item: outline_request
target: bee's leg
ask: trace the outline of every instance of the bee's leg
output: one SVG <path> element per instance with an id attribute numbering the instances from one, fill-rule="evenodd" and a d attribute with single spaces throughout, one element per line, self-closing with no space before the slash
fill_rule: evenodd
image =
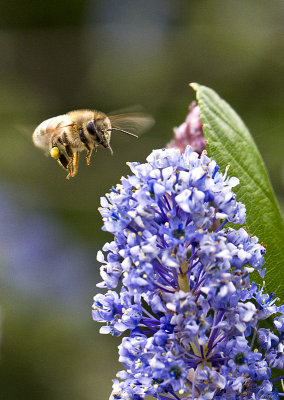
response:
<path id="1" fill-rule="evenodd" d="M 73 171 L 71 175 L 73 177 L 77 174 L 79 161 L 79 153 L 78 151 L 74 153 L 73 162 Z"/>
<path id="2" fill-rule="evenodd" d="M 92 153 L 92 149 L 90 147 L 87 141 L 87 139 L 83 131 L 83 129 L 80 129 L 79 132 L 80 139 L 83 144 L 84 144 L 87 151 L 86 158 L 87 165 L 90 165 L 90 158 Z"/>
<path id="3" fill-rule="evenodd" d="M 67 179 L 76 175 L 77 171 L 77 168 L 75 174 L 74 172 L 74 154 L 66 136 L 65 132 L 61 133 L 62 143 L 64 145 L 66 152 L 69 158 L 67 169 L 68 169 L 68 174 L 66 178 Z M 73 167 L 73 171 L 72 169 Z"/>
<path id="4" fill-rule="evenodd" d="M 59 152 L 58 157 L 59 158 L 53 157 L 56 158 L 59 164 L 60 165 L 66 170 L 68 171 L 68 175 L 67 175 L 66 179 L 69 179 L 72 174 L 72 169 L 70 163 L 70 161 L 63 153 Z M 57 148 L 54 147 L 52 150 Z"/>
<path id="5" fill-rule="evenodd" d="M 66 170 L 68 171 L 68 175 L 67 175 L 66 179 L 69 179 L 71 173 L 69 167 L 69 161 L 64 154 L 60 153 L 58 160 L 57 160 L 60 165 Z"/>
<path id="6" fill-rule="evenodd" d="M 69 178 L 73 176 L 72 165 L 71 163 L 70 165 L 70 160 L 69 160 L 67 165 L 68 175 L 66 177 L 67 180 L 71 179 Z"/>
<path id="7" fill-rule="evenodd" d="M 51 157 L 55 158 L 59 164 L 60 165 L 66 170 L 68 171 L 68 175 L 67 175 L 66 179 L 69 179 L 72 173 L 72 162 L 70 165 L 70 160 L 68 157 L 72 154 L 66 150 L 67 153 L 67 158 L 66 155 L 60 151 L 60 147 L 57 145 L 63 145 L 63 143 L 62 138 L 58 137 L 57 135 L 53 135 L 51 139 L 51 146 L 50 153 Z"/>
<path id="8" fill-rule="evenodd" d="M 58 153 L 58 147 L 53 147 L 50 152 L 53 158 L 55 158 L 60 166 L 61 166 L 66 170 L 68 171 L 68 174 L 66 178 L 67 178 L 68 180 L 71 175 L 70 162 L 66 156 L 62 153 L 59 151 Z M 53 154 L 55 155 L 52 155 Z"/>
<path id="9" fill-rule="evenodd" d="M 69 175 L 70 174 L 69 165 L 69 161 L 67 157 L 61 152 L 58 146 L 59 142 L 60 143 L 62 144 L 60 138 L 59 139 L 56 135 L 52 135 L 54 136 L 51 139 L 51 145 L 50 154 L 52 158 L 56 159 L 59 164 L 60 165 L 65 169 L 69 171 Z"/>
<path id="10" fill-rule="evenodd" d="M 87 151 L 86 158 L 87 165 L 90 165 L 90 160 L 92 152 L 92 149 L 88 149 Z"/>

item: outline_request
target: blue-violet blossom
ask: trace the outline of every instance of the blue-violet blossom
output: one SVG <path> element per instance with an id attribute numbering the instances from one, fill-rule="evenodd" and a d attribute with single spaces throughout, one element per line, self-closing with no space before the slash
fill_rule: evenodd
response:
<path id="1" fill-rule="evenodd" d="M 237 200 L 232 188 L 239 184 L 239 179 L 221 173 L 217 164 L 203 151 L 200 156 L 188 146 L 182 155 L 178 149 L 154 150 L 143 164 L 136 162 L 128 163 L 133 175 L 121 178 L 121 182 L 101 199 L 100 211 L 104 222 L 103 229 L 114 234 L 114 240 L 104 245 L 97 258 L 102 265 L 100 270 L 103 281 L 97 286 L 108 289 L 106 293 L 94 296 L 93 313 L 94 320 L 105 323 L 100 332 L 118 336 L 125 334 L 119 347 L 119 361 L 126 367 L 116 375 L 110 400 L 142 400 L 148 395 L 161 400 L 184 398 L 194 400 L 279 399 L 284 369 L 284 307 L 276 306 L 274 294 L 266 295 L 263 288 L 250 281 L 250 273 L 256 270 L 263 277 L 265 248 L 243 228 L 227 227 L 226 223 L 243 225 L 246 215 L 245 206 Z M 272 316 L 274 320 L 273 328 L 261 327 L 262 321 Z"/>

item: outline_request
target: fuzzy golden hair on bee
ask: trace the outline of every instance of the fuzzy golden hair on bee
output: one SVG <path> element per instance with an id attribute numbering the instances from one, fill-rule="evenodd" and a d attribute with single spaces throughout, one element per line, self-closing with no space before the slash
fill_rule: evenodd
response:
<path id="1" fill-rule="evenodd" d="M 68 173 L 66 178 L 74 177 L 78 173 L 79 159 L 79 153 L 86 150 L 86 159 L 87 165 L 90 165 L 92 152 L 96 152 L 98 147 L 101 146 L 107 149 L 113 154 L 110 142 L 112 133 L 120 132 L 137 138 L 139 134 L 153 126 L 154 120 L 149 114 L 142 112 L 108 115 L 100 111 L 94 110 L 75 110 L 59 116 L 50 118 L 42 122 L 35 130 L 33 134 L 33 141 L 35 145 L 43 150 L 58 162 Z"/>

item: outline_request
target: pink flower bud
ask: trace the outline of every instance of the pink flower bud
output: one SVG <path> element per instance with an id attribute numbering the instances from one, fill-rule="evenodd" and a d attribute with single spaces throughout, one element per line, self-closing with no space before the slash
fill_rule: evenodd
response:
<path id="1" fill-rule="evenodd" d="M 165 147 L 170 148 L 178 148 L 183 154 L 188 144 L 192 147 L 194 151 L 200 154 L 205 149 L 206 145 L 206 141 L 203 134 L 202 125 L 200 118 L 200 109 L 196 102 L 192 102 L 189 108 L 189 112 L 186 117 L 185 122 L 178 127 L 174 128 L 174 139 Z"/>

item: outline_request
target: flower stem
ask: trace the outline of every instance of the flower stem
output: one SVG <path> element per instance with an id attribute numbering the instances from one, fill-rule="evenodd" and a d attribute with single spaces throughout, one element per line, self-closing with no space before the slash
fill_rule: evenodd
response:
<path id="1" fill-rule="evenodd" d="M 180 290 L 184 291 L 185 292 L 189 292 L 190 290 L 188 278 L 188 271 L 189 265 L 187 261 L 183 261 L 183 262 L 180 267 L 181 272 L 182 273 L 178 274 L 178 282 Z"/>

